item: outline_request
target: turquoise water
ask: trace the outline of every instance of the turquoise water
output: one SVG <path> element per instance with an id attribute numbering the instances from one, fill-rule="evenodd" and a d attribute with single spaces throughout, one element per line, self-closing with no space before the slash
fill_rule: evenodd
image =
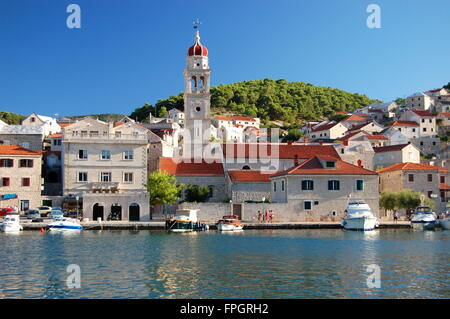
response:
<path id="1" fill-rule="evenodd" d="M 368 232 L 351 232 L 339 230 L 248 230 L 237 233 L 219 233 L 214 231 L 185 234 L 168 234 L 163 231 L 86 231 L 73 235 L 43 233 L 26 231 L 18 235 L 0 234 L 2 246 L 0 253 L 0 296 L 7 298 L 355 298 L 450 298 L 450 231 L 425 232 L 400 229 Z M 69 264 L 77 264 L 80 268 L 80 288 L 68 289 L 66 283 L 67 275 L 66 268 Z M 367 265 L 376 264 L 381 268 L 380 288 L 367 288 Z"/>

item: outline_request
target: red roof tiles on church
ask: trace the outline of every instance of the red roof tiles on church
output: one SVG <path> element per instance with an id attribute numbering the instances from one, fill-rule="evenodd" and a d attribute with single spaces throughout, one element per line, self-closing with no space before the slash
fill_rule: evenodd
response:
<path id="1" fill-rule="evenodd" d="M 297 144 L 275 143 L 227 143 L 222 145 L 222 149 L 224 158 L 271 158 L 275 157 L 281 159 L 307 159 L 317 155 L 328 156 L 338 159 L 340 158 L 335 148 L 331 145 L 311 145 Z"/>
<path id="2" fill-rule="evenodd" d="M 168 158 L 160 158 L 159 163 L 159 169 L 167 172 L 173 175 L 224 175 L 223 164 L 215 162 L 213 163 L 208 163 L 204 160 L 200 163 L 193 163 L 194 159 L 190 159 L 191 163 L 181 162 L 177 164 L 176 159 Z"/>

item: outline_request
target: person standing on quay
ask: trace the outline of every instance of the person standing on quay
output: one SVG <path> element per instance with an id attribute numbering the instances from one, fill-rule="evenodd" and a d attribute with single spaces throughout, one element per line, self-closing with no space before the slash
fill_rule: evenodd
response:
<path id="1" fill-rule="evenodd" d="M 266 222 L 269 222 L 269 210 L 266 210 L 265 213 L 265 218 Z"/>
<path id="2" fill-rule="evenodd" d="M 261 223 L 261 219 L 262 215 L 260 209 L 258 212 L 258 223 Z"/>

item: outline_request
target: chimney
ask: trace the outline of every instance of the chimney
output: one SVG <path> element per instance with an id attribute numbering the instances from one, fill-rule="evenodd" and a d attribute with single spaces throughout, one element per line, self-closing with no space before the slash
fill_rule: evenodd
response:
<path id="1" fill-rule="evenodd" d="M 294 166 L 298 166 L 299 165 L 298 156 L 299 155 L 295 154 L 294 159 Z"/>
<path id="2" fill-rule="evenodd" d="M 346 141 L 343 141 L 343 145 L 345 146 L 348 146 L 348 140 L 344 140 Z"/>

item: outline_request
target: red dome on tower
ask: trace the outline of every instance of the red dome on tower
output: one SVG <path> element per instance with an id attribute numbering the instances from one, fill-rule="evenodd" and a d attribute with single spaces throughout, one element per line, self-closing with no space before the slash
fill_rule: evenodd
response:
<path id="1" fill-rule="evenodd" d="M 208 49 L 200 43 L 200 39 L 199 32 L 198 30 L 196 34 L 196 39 L 194 45 L 189 48 L 188 51 L 188 56 L 207 56 L 208 54 Z"/>

